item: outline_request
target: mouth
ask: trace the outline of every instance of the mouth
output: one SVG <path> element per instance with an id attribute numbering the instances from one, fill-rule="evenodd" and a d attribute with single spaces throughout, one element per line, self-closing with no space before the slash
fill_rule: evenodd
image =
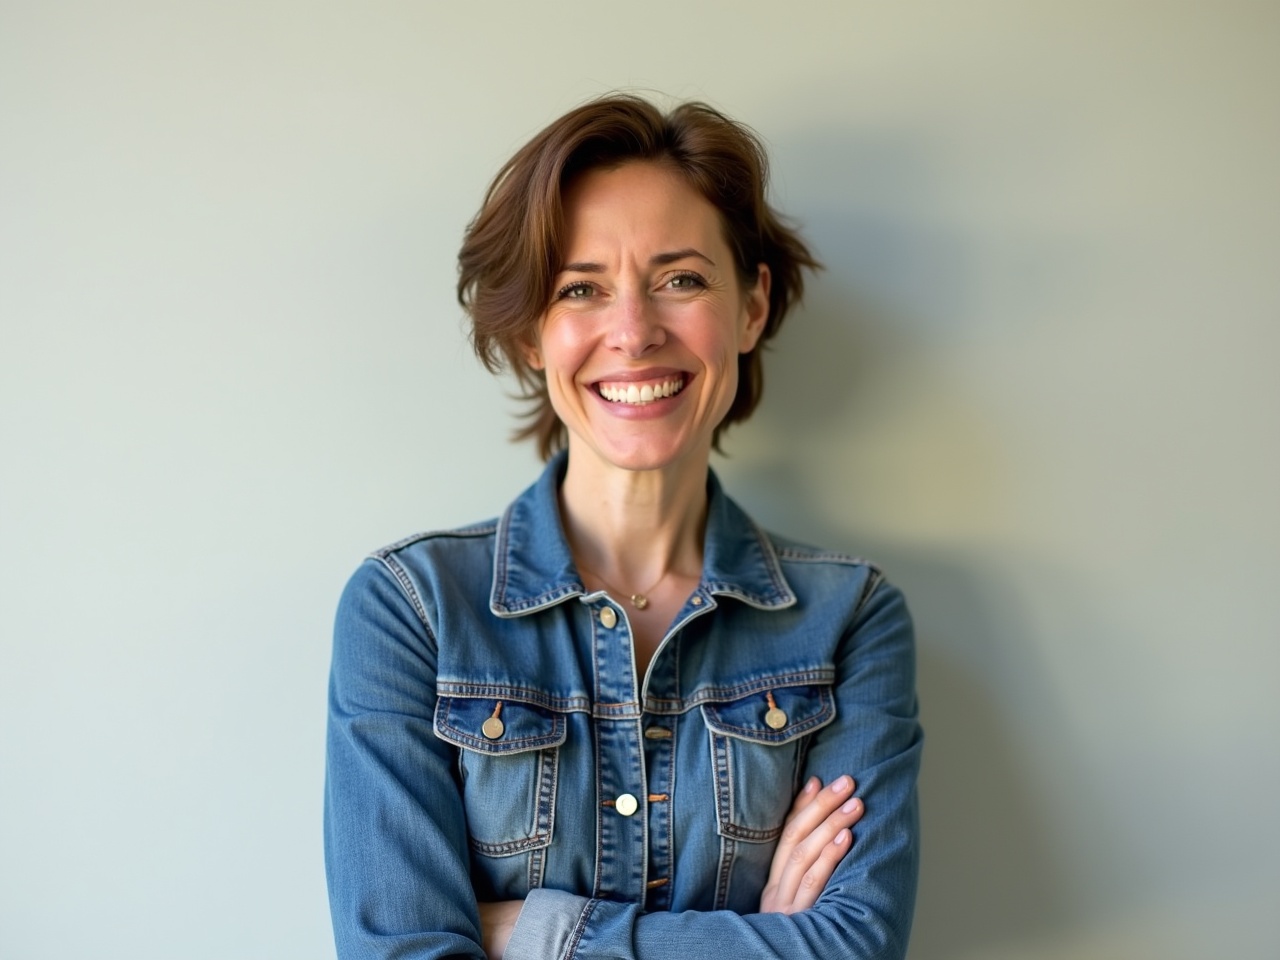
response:
<path id="1" fill-rule="evenodd" d="M 647 381 L 602 381 L 594 384 L 595 391 L 604 399 L 610 403 L 631 405 L 643 405 L 675 396 L 683 390 L 686 384 L 686 377 L 683 373 Z"/>

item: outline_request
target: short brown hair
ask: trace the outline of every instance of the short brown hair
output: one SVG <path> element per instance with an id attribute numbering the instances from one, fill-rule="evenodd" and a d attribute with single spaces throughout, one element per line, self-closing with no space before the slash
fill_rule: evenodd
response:
<path id="1" fill-rule="evenodd" d="M 768 162 L 761 142 L 751 130 L 702 102 L 687 102 L 666 113 L 634 94 L 610 94 L 581 105 L 547 126 L 504 165 L 487 190 L 480 210 L 468 227 L 459 255 L 458 299 L 471 319 L 471 342 L 482 363 L 494 373 L 509 365 L 521 388 L 520 398 L 530 402 L 529 422 L 515 433 L 517 439 L 535 438 L 544 460 L 566 444 L 566 430 L 551 406 L 543 373 L 528 366 L 523 349 L 533 343 L 538 324 L 553 296 L 553 282 L 563 263 L 563 193 L 574 178 L 590 169 L 613 168 L 632 161 L 662 162 L 675 169 L 718 210 L 744 286 L 755 282 L 760 262 L 768 265 L 771 276 L 769 314 L 759 343 L 774 337 L 791 306 L 803 296 L 803 270 L 820 266 L 794 229 L 766 201 Z M 758 404 L 764 383 L 759 349 L 739 356 L 739 382 L 734 402 L 713 435 L 716 447 L 726 426 L 747 418 Z"/>

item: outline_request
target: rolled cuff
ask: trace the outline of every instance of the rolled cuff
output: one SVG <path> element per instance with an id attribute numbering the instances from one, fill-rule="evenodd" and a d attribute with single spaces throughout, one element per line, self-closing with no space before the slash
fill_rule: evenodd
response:
<path id="1" fill-rule="evenodd" d="M 565 960 L 584 920 L 584 915 L 591 903 L 590 899 L 562 891 L 542 888 L 532 890 L 525 900 L 504 953 L 504 960 Z"/>

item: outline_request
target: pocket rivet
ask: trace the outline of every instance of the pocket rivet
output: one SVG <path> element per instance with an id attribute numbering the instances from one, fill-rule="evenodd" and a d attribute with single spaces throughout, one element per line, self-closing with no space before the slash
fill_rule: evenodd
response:
<path id="1" fill-rule="evenodd" d="M 485 737 L 491 740 L 496 740 L 503 736 L 505 729 L 505 725 L 500 718 L 502 710 L 502 702 L 498 701 L 491 717 L 485 720 L 482 725 L 482 732 Z"/>
<path id="2" fill-rule="evenodd" d="M 788 719 L 786 714 L 782 709 L 778 708 L 772 691 L 766 692 L 766 698 L 769 708 L 764 717 L 766 725 L 775 730 L 779 730 L 786 726 Z"/>

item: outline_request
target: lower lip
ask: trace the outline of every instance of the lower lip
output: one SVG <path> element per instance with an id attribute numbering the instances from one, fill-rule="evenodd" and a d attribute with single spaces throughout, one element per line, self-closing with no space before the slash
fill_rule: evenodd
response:
<path id="1" fill-rule="evenodd" d="M 673 396 L 654 400 L 647 403 L 634 404 L 609 401 L 599 394 L 594 388 L 590 388 L 590 392 L 608 411 L 612 415 L 631 420 L 642 420 L 659 418 L 670 412 L 680 403 L 689 389 L 689 383 L 686 379 L 685 386 Z"/>

